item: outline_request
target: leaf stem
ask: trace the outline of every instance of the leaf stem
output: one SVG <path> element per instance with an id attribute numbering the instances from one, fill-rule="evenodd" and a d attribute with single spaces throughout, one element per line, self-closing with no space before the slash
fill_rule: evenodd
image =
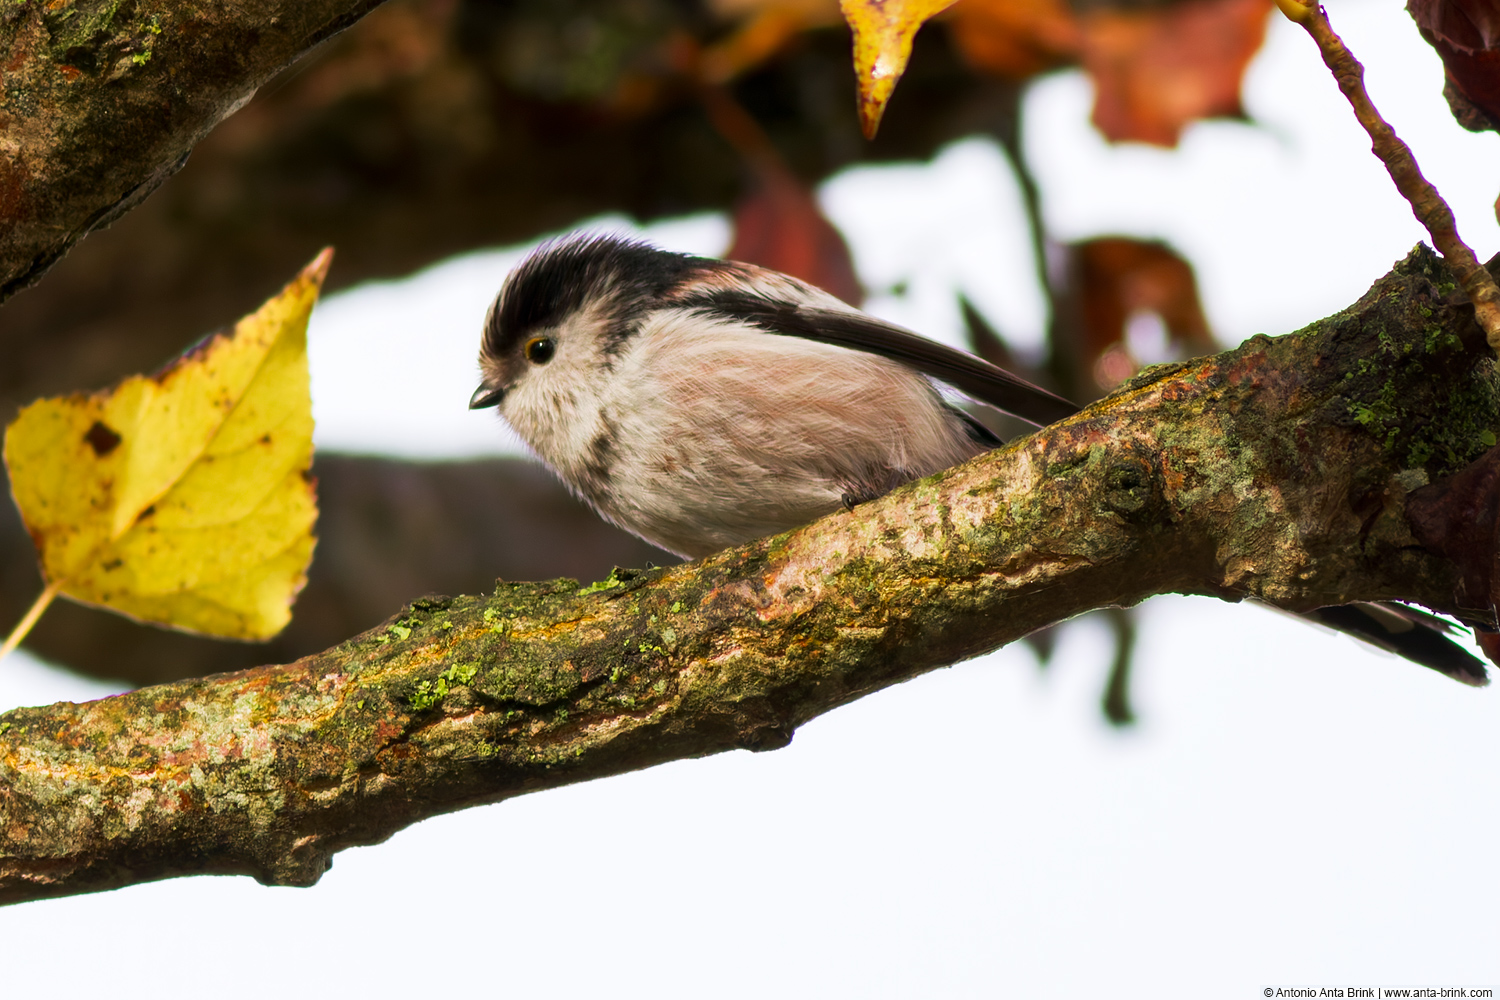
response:
<path id="1" fill-rule="evenodd" d="M 1304 5 L 1297 0 L 1277 0 L 1277 5 L 1289 19 L 1303 26 L 1318 46 L 1324 60 L 1353 109 L 1356 117 L 1372 139 L 1372 151 L 1385 165 L 1399 192 L 1406 198 L 1419 222 L 1425 227 L 1474 306 L 1476 320 L 1484 330 L 1491 349 L 1500 355 L 1500 288 L 1459 236 L 1451 209 L 1434 186 L 1422 174 L 1409 147 L 1398 136 L 1373 105 L 1363 83 L 1363 67 L 1332 28 L 1321 4 Z"/>
<path id="2" fill-rule="evenodd" d="M 29 633 L 44 612 L 60 591 L 62 581 L 58 580 L 48 584 L 41 593 L 26 614 L 0 646 L 0 660 L 2 660 L 20 644 Z"/>

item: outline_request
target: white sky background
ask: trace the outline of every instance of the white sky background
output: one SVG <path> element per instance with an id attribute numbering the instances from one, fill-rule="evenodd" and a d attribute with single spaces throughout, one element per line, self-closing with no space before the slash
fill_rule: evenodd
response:
<path id="1" fill-rule="evenodd" d="M 1073 626 L 1045 673 L 1019 645 L 870 697 L 805 726 L 785 751 L 725 754 L 429 820 L 376 847 L 344 852 L 314 890 L 266 889 L 245 878 L 188 879 L 0 910 L 0 954 L 7 994 L 240 997 L 473 992 L 493 996 L 790 997 L 1248 997 L 1270 984 L 1500 985 L 1500 862 L 1489 842 L 1500 820 L 1500 698 L 1270 613 L 1202 599 L 1163 598 L 1144 607 L 1135 698 L 1142 722 L 1123 734 L 1107 729 L 1096 710 L 1110 651 L 1101 625 Z M 1197 264 L 1211 321 L 1225 341 L 1285 332 L 1350 303 L 1421 237 L 1305 35 L 1278 19 L 1246 85 L 1246 106 L 1261 126 L 1196 125 L 1178 152 L 1106 147 L 1088 125 L 1089 85 L 1075 73 L 1048 79 L 1032 91 L 1027 138 L 1053 232 L 1068 239 L 1109 232 L 1168 237 Z M 312 347 L 320 447 L 414 455 L 470 455 L 511 448 L 489 415 L 467 412 L 480 318 L 517 250 L 473 255 L 397 282 L 330 297 L 314 317 Z M 823 205 L 852 241 L 863 280 L 875 291 L 908 282 L 908 295 L 874 295 L 871 310 L 955 343 L 959 332 L 954 290 L 961 287 L 1018 344 L 1037 344 L 1043 323 L 1012 179 L 993 147 L 968 141 L 926 166 L 857 169 L 824 186 Z M 1442 69 L 1396 4 L 1333 0 L 1330 16 L 1367 67 L 1372 94 L 1449 199 L 1481 259 L 1500 247 L 1491 204 L 1500 185 L 1495 135 L 1471 136 L 1453 124 L 1439 93 Z M 16 656 L 0 667 L 0 705 L 95 697 L 110 689 Z M 712 254 L 728 243 L 723 219 L 704 217 L 648 230 L 660 243 Z"/>

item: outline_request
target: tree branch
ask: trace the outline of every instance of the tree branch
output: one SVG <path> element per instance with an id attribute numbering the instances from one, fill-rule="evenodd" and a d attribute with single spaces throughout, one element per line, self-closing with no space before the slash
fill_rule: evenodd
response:
<path id="1" fill-rule="evenodd" d="M 299 662 L 156 687 L 96 702 L 14 710 L 0 717 L 0 900 L 15 902 L 192 873 L 245 873 L 275 884 L 312 885 L 340 848 L 377 842 L 425 815 L 731 748 L 778 749 L 807 719 L 873 691 L 998 646 L 1079 612 L 1171 592 L 1259 598 L 1296 610 L 1356 600 L 1404 599 L 1455 612 L 1460 575 L 1454 564 L 1417 543 L 1404 515 L 1407 493 L 1472 461 L 1471 443 L 1500 424 L 1494 364 L 1442 261 L 1422 247 L 1349 310 L 1287 338 L 1256 338 L 1220 356 L 1151 369 L 1074 418 L 846 514 L 686 565 L 617 575 L 602 585 L 501 583 L 490 596 L 422 599 L 382 627 Z"/>
<path id="2" fill-rule="evenodd" d="M 246 102 L 261 84 L 309 48 L 357 20 L 381 0 L 249 0 L 232 4 L 183 4 L 159 0 L 63 0 L 59 3 L 24 0 L 7 4 L 0 14 L 0 57 L 5 67 L 0 107 L 0 301 L 38 279 L 74 242 L 133 207 L 183 164 L 191 147 L 222 119 Z"/>

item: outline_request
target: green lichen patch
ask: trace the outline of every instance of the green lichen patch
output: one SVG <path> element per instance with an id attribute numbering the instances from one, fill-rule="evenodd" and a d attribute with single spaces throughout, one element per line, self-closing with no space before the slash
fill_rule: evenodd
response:
<path id="1" fill-rule="evenodd" d="M 1468 358 L 1456 338 L 1440 329 L 1419 332 L 1417 337 L 1397 337 L 1388 328 L 1379 332 L 1376 351 L 1359 361 L 1346 376 L 1346 404 L 1350 418 L 1379 441 L 1383 449 L 1406 468 L 1425 468 L 1434 476 L 1449 474 L 1473 461 L 1494 437 L 1494 428 L 1500 427 L 1500 390 L 1493 361 Z"/>
<path id="2" fill-rule="evenodd" d="M 621 587 L 627 580 L 621 577 L 622 570 L 616 566 L 605 580 L 595 582 L 577 591 L 578 596 L 585 596 Z"/>
<path id="3" fill-rule="evenodd" d="M 1404 468 L 1421 468 L 1434 478 L 1450 474 L 1475 459 L 1500 426 L 1500 384 L 1495 365 L 1480 342 L 1466 344 L 1454 331 L 1469 325 L 1466 305 L 1453 299 L 1448 267 L 1430 249 L 1420 245 L 1352 307 L 1315 325 L 1320 355 L 1311 361 L 1310 381 L 1318 385 L 1326 375 L 1338 374 L 1333 389 L 1343 409 L 1342 419 L 1371 435 L 1392 462 Z"/>
<path id="4" fill-rule="evenodd" d="M 67 3 L 46 5 L 42 15 L 43 26 L 48 36 L 47 52 L 51 60 L 71 73 L 113 79 L 150 62 L 157 42 L 164 29 L 161 14 L 143 12 L 137 0 L 71 0 Z"/>
<path id="5" fill-rule="evenodd" d="M 434 679 L 420 681 L 415 687 L 407 700 L 413 711 L 421 712 L 434 707 L 444 699 L 454 687 L 470 685 L 478 672 L 478 663 L 461 663 L 452 665 Z"/>

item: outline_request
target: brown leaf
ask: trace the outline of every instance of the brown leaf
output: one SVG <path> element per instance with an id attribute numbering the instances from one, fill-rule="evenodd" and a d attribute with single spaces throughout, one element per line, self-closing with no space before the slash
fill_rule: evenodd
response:
<path id="1" fill-rule="evenodd" d="M 1446 79 L 1444 93 L 1454 117 L 1463 127 L 1472 131 L 1495 130 L 1500 120 L 1500 43 L 1500 6 L 1493 0 L 1409 0 L 1408 9 L 1424 39 L 1437 51 L 1444 64 Z"/>
<path id="2" fill-rule="evenodd" d="M 1099 389 L 1110 390 L 1139 369 L 1139 364 L 1130 354 L 1125 339 L 1127 323 L 1132 313 L 1147 312 L 1159 315 L 1172 343 L 1188 353 L 1207 352 L 1215 346 L 1201 305 L 1191 264 L 1165 244 L 1112 236 L 1084 242 L 1072 247 L 1074 283 L 1081 313 L 1080 370 L 1092 371 Z"/>
<path id="3" fill-rule="evenodd" d="M 842 235 L 821 212 L 811 192 L 784 166 L 768 159 L 756 158 L 751 161 L 751 178 L 747 194 L 738 203 L 734 212 L 735 236 L 725 257 L 784 272 L 821 288 L 851 304 L 859 305 L 863 296 L 848 247 Z"/>
<path id="4" fill-rule="evenodd" d="M 1140 141 L 1167 147 L 1175 146 L 1185 125 L 1199 118 L 1244 116 L 1239 94 L 1243 72 L 1263 41 L 1271 0 L 1187 0 L 1164 7 L 1139 10 L 1097 9 L 1083 16 L 1083 63 L 1098 87 L 1093 122 L 1111 142 Z"/>
<path id="5" fill-rule="evenodd" d="M 975 69 L 1010 80 L 1024 80 L 1043 72 L 1077 62 L 1082 49 L 1082 34 L 1078 23 L 1064 0 L 960 0 L 950 11 L 948 22 L 953 40 L 963 58 Z"/>
<path id="6" fill-rule="evenodd" d="M 1500 520 L 1500 446 L 1495 446 L 1452 478 L 1417 490 L 1407 496 L 1406 517 L 1415 538 L 1430 552 L 1447 558 L 1459 567 L 1462 575 L 1454 595 L 1457 605 L 1492 627 L 1496 626 L 1496 575 Z M 1488 655 L 1491 647 L 1481 643 Z"/>
<path id="7" fill-rule="evenodd" d="M 700 80 L 721 85 L 760 66 L 784 50 L 803 31 L 836 23 L 842 18 L 836 0 L 718 0 L 708 5 L 719 17 L 740 22 L 732 32 L 702 50 L 698 69 Z"/>
<path id="8" fill-rule="evenodd" d="M 1430 36 L 1429 41 L 1435 38 L 1460 51 L 1470 53 L 1497 48 L 1500 41 L 1500 6 L 1492 0 L 1408 0 L 1407 9 L 1425 36 Z"/>
<path id="9" fill-rule="evenodd" d="M 1161 6 L 1101 8 L 1076 16 L 1063 0 L 961 0 L 948 15 L 952 37 L 963 58 L 976 69 L 1016 81 L 1080 60 L 1096 83 L 1095 123 L 1110 141 L 1139 141 L 1174 147 L 1183 128 L 1194 119 L 1219 116 L 1244 117 L 1238 93 L 1244 70 L 1262 42 L 1271 0 L 1192 0 Z"/>

